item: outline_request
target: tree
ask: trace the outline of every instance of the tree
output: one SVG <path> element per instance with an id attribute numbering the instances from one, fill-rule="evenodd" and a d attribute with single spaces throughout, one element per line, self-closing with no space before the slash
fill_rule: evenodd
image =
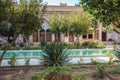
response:
<path id="1" fill-rule="evenodd" d="M 96 20 L 101 23 L 102 23 L 103 27 L 108 28 L 110 28 L 112 25 L 113 30 L 119 33 L 120 33 L 120 0 L 81 0 L 80 3 L 83 7 L 85 10 L 86 10 L 95 17 L 95 21 Z"/>
<path id="2" fill-rule="evenodd" d="M 9 19 L 12 11 L 13 9 L 12 5 L 13 7 L 12 0 L 1 0 L 0 3 L 0 7 L 1 5 L 0 10 L 0 35 L 4 36 L 8 36 L 8 38 L 10 34 L 13 35 L 13 31 L 11 27 L 11 25 L 9 21 L 11 20 Z"/>
<path id="3" fill-rule="evenodd" d="M 69 16 L 72 16 L 67 20 L 70 20 L 70 25 L 68 29 L 69 29 L 69 33 L 74 34 L 78 35 L 77 36 L 77 38 L 76 42 L 78 42 L 80 36 L 86 34 L 88 30 L 91 26 L 91 24 L 93 17 L 89 14 L 86 12 L 80 11 L 82 12 L 74 13 L 73 13 Z"/>
<path id="4" fill-rule="evenodd" d="M 6 20 L 0 20 L 3 22 L 7 20 L 8 23 L 11 24 L 11 27 L 10 27 L 13 31 L 14 32 L 14 36 L 12 42 L 8 44 L 10 44 L 10 46 L 5 49 L 2 54 L 0 58 L 0 65 L 4 55 L 8 49 L 10 49 L 13 44 L 15 44 L 16 39 L 20 33 L 21 34 L 27 36 L 31 35 L 36 29 L 41 28 L 41 26 L 44 21 L 43 17 L 46 11 L 46 5 L 44 5 L 40 2 L 42 2 L 42 0 L 31 0 L 28 2 L 25 0 L 24 1 L 20 0 L 20 1 L 19 5 L 15 5 L 12 0 L 5 0 L 5 2 L 3 1 L 2 0 L 0 4 L 3 3 L 4 3 L 3 5 L 5 8 L 5 13 L 9 14 L 7 15 L 3 15 L 6 17 L 3 17 L 3 18 L 7 17 L 6 18 Z M 1 28 L 2 32 L 3 32 L 3 31 L 6 27 L 5 28 Z M 10 2 L 8 3 L 7 1 L 8 1 Z M 1 7 L 0 9 L 1 11 Z M 1 35 L 3 35 L 2 33 Z M 10 7 L 7 7 L 8 6 Z"/>
<path id="5" fill-rule="evenodd" d="M 62 33 L 67 32 L 69 32 L 71 34 L 77 34 L 78 36 L 78 37 L 83 34 L 86 34 L 89 27 L 90 27 L 92 20 L 93 17 L 89 14 L 86 12 L 80 11 L 82 12 L 77 12 L 75 13 L 73 12 L 68 15 L 70 16 L 66 15 L 68 16 L 64 15 L 55 14 L 51 16 L 49 22 L 50 20 L 49 25 L 50 25 L 50 29 L 53 33 L 57 34 L 56 33 L 64 32 Z"/>
<path id="6" fill-rule="evenodd" d="M 41 28 L 41 24 L 43 23 L 45 19 L 43 17 L 46 11 L 46 7 L 48 6 L 44 5 L 46 6 L 41 6 L 41 10 L 40 8 L 39 4 L 40 6 L 41 4 L 41 0 L 40 1 L 40 2 L 34 2 L 31 0 L 31 2 L 25 2 L 21 0 L 20 4 L 21 3 L 20 5 L 19 3 L 19 10 L 20 16 L 19 14 L 19 19 L 18 23 L 21 28 L 17 27 L 15 28 L 19 28 L 19 33 L 23 34 L 25 37 L 26 43 L 27 41 L 29 46 L 29 36 L 36 30 Z M 27 4 L 29 5 L 26 5 Z"/>
<path id="7" fill-rule="evenodd" d="M 59 34 L 60 36 L 60 19 L 59 21 L 58 16 L 59 15 L 55 14 L 51 16 L 50 15 L 49 23 L 49 27 L 50 31 L 56 35 L 57 35 L 57 36 L 56 40 L 59 41 L 60 40 L 59 36 L 60 38 Z"/>
<path id="8" fill-rule="evenodd" d="M 67 16 L 63 16 L 58 14 L 52 14 L 54 15 L 50 16 L 49 23 L 49 28 L 52 33 L 55 33 L 56 37 L 57 36 L 56 40 L 59 41 L 60 39 L 60 32 L 64 32 L 62 33 L 67 32 L 69 24 L 69 22 Z"/>

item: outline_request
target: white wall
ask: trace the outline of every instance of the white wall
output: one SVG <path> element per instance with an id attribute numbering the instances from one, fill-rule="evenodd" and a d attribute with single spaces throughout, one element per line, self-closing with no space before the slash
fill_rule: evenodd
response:
<path id="1" fill-rule="evenodd" d="M 110 33 L 107 33 L 107 41 L 108 39 L 117 40 L 115 41 L 119 40 L 119 34 L 114 31 Z"/>
<path id="2" fill-rule="evenodd" d="M 81 63 L 91 63 L 91 58 L 98 62 L 104 63 L 109 61 L 109 58 L 105 56 L 101 57 L 100 56 L 92 57 L 93 56 L 89 57 L 90 56 L 86 57 L 82 57 L 82 61 L 81 62 L 81 58 L 75 57 L 70 57 L 70 61 L 69 62 L 73 64 L 76 64 L 80 62 Z M 40 65 L 40 59 L 30 59 L 30 65 Z M 17 63 L 19 63 L 16 65 L 20 66 L 25 65 L 25 59 L 18 59 Z M 10 66 L 8 63 L 8 58 L 7 60 L 3 60 L 1 66 Z"/>

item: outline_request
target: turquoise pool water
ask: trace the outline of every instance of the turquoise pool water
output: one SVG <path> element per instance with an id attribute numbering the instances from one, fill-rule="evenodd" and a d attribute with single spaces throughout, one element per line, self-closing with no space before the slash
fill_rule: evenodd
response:
<path id="1" fill-rule="evenodd" d="M 7 52 L 4 56 L 4 58 L 9 58 L 14 54 L 18 55 L 17 56 L 17 58 L 24 58 L 28 57 L 26 58 L 35 57 L 40 57 L 45 53 L 41 50 L 11 50 L 7 51 Z M 68 50 L 67 53 L 71 54 L 68 56 L 95 56 L 106 55 L 106 54 L 108 50 L 104 49 L 70 49 L 72 50 Z M 2 52 L 3 51 L 0 51 L 0 56 Z"/>

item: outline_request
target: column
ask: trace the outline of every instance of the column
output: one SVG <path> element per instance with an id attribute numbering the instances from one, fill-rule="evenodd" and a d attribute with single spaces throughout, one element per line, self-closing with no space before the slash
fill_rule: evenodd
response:
<path id="1" fill-rule="evenodd" d="M 64 35 L 61 31 L 60 33 L 60 42 L 61 42 L 65 41 L 63 39 L 64 37 Z"/>
<path id="2" fill-rule="evenodd" d="M 52 33 L 52 42 L 55 41 L 55 35 L 56 34 Z"/>
<path id="3" fill-rule="evenodd" d="M 95 33 L 93 31 L 92 36 L 93 34 L 93 40 L 95 40 Z"/>
<path id="4" fill-rule="evenodd" d="M 67 39 L 67 43 L 69 43 L 69 39 L 70 35 L 68 31 L 67 33 L 68 33 Z"/>
<path id="5" fill-rule="evenodd" d="M 45 32 L 45 43 L 46 41 L 46 30 L 44 30 Z"/>
<path id="6" fill-rule="evenodd" d="M 33 41 L 33 35 L 30 35 L 29 38 L 31 44 Z"/>
<path id="7" fill-rule="evenodd" d="M 99 34 L 99 41 L 102 41 L 102 25 L 100 24 L 98 24 Z"/>
<path id="8" fill-rule="evenodd" d="M 79 38 L 79 43 L 82 43 L 82 35 L 80 35 Z"/>
<path id="9" fill-rule="evenodd" d="M 76 37 L 74 33 L 74 43 L 76 41 Z"/>
<path id="10" fill-rule="evenodd" d="M 38 42 L 40 42 L 40 30 L 38 30 Z"/>
<path id="11" fill-rule="evenodd" d="M 19 39 L 20 43 L 23 43 L 23 35 L 19 34 Z"/>

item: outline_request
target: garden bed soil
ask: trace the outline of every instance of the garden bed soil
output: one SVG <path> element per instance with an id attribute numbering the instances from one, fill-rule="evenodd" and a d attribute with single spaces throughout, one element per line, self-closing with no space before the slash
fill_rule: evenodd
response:
<path id="1" fill-rule="evenodd" d="M 44 70 L 39 66 L 33 66 L 28 68 L 22 67 L 16 67 L 18 68 L 14 67 L 15 69 L 15 70 L 12 68 L 7 68 L 9 69 L 4 71 L 3 69 L 4 69 L 2 66 L 2 71 L 0 67 L 0 80 L 31 80 L 31 76 L 35 74 L 37 72 L 41 72 L 39 71 Z M 93 75 L 95 72 L 95 66 L 87 65 L 89 66 L 82 67 L 76 66 L 72 67 L 72 69 L 70 73 L 71 73 L 73 77 L 74 75 L 79 74 L 84 74 L 86 78 L 86 80 L 120 80 L 120 74 L 110 74 L 103 79 L 104 78 L 93 77 Z"/>

